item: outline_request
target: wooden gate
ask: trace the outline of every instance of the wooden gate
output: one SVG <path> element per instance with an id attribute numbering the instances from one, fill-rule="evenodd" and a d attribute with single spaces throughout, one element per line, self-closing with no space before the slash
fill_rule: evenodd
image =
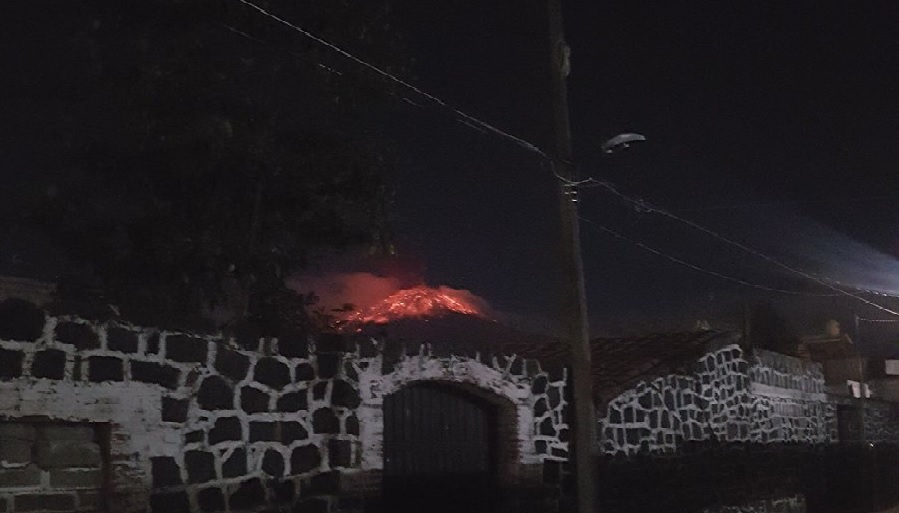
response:
<path id="1" fill-rule="evenodd" d="M 394 513 L 451 512 L 488 513 L 494 511 L 497 503 L 496 468 L 496 408 L 487 402 L 449 387 L 436 384 L 414 384 L 386 397 L 384 401 L 384 494 L 385 510 Z"/>

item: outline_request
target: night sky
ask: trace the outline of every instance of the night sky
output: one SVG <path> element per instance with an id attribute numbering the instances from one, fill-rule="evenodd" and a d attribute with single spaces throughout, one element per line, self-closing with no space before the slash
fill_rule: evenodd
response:
<path id="1" fill-rule="evenodd" d="M 848 283 L 877 268 L 860 286 L 896 292 L 895 255 L 899 254 L 899 177 L 899 97 L 897 91 L 899 39 L 894 31 L 899 9 L 893 2 L 792 2 L 779 4 L 695 2 L 585 2 L 565 1 L 566 33 L 571 50 L 570 103 L 576 158 L 582 175 L 611 180 L 623 192 L 660 206 L 795 267 Z M 475 133 L 452 121 L 438 123 L 409 109 L 411 175 L 401 182 L 402 219 L 409 227 L 404 233 L 424 254 L 430 280 L 468 288 L 492 300 L 500 309 L 552 316 L 557 245 L 556 202 L 551 174 L 538 158 L 498 137 Z M 442 7 L 401 5 L 419 61 L 417 83 L 475 116 L 545 147 L 547 133 L 545 74 L 546 49 L 539 1 L 514 10 L 462 1 Z M 848 324 L 854 312 L 873 319 L 891 316 L 851 299 L 779 294 L 741 285 L 698 272 L 615 238 L 585 222 L 582 233 L 593 329 L 608 332 L 642 326 L 678 327 L 701 318 L 736 321 L 744 305 L 770 301 L 802 330 L 816 330 L 822 319 L 833 315 Z M 635 209 L 598 188 L 582 190 L 582 216 L 687 263 L 763 286 L 818 296 L 832 292 L 677 222 Z M 606 138 L 627 130 L 644 134 L 650 141 L 607 156 L 598 149 Z"/>
<path id="2" fill-rule="evenodd" d="M 576 160 L 581 175 L 610 180 L 625 194 L 645 200 L 796 267 L 843 281 L 864 281 L 864 287 L 899 293 L 899 174 L 899 38 L 895 29 L 899 8 L 895 2 L 604 2 L 564 1 L 566 30 L 572 56 L 569 99 Z M 558 202 L 556 182 L 545 160 L 508 140 L 464 125 L 446 109 L 410 91 L 368 118 L 366 129 L 385 131 L 394 139 L 398 154 L 396 220 L 399 263 L 386 268 L 412 268 L 431 284 L 468 289 L 488 300 L 497 310 L 550 326 L 558 316 Z M 851 299 L 787 295 L 744 286 L 691 269 L 596 229 L 599 224 L 683 262 L 762 286 L 813 295 L 831 292 L 676 221 L 637 209 L 598 188 L 581 190 L 582 233 L 592 325 L 598 334 L 684 327 L 702 318 L 732 327 L 747 304 L 769 301 L 806 331 L 830 316 L 848 322 L 854 312 L 873 319 L 891 316 Z M 392 27 L 405 37 L 405 50 L 415 61 L 410 82 L 468 114 L 545 148 L 550 136 L 546 39 L 543 2 L 403 1 L 394 2 Z M 21 84 L 7 89 L 3 151 L 4 202 L 13 204 L 18 191 L 39 186 L 46 153 L 39 145 L 22 144 L 52 113 L 12 107 L 8 93 L 22 91 Z M 14 49 L 42 44 L 41 31 L 53 30 L 53 22 L 32 17 L 3 40 L 6 76 L 42 84 L 32 97 L 60 98 L 66 86 L 29 75 L 31 57 Z M 609 137 L 628 130 L 646 135 L 648 141 L 609 156 L 599 146 Z M 38 244 L 7 235 L 27 255 Z M 885 305 L 898 304 L 887 297 L 863 296 Z M 1 255 L 8 270 L 13 251 L 8 247 Z M 356 260 L 360 270 L 380 267 Z M 879 327 L 881 340 L 893 336 Z"/>

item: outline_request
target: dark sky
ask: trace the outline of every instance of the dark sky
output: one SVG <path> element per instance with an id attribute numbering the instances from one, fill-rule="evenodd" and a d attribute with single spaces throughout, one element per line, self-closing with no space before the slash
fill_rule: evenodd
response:
<path id="1" fill-rule="evenodd" d="M 899 9 L 893 2 L 739 2 L 603 2 L 565 1 L 566 32 L 571 49 L 570 106 L 576 154 L 582 175 L 609 179 L 627 193 L 661 206 L 803 270 L 844 274 L 866 265 L 875 251 L 896 256 L 899 243 L 899 94 L 899 38 L 894 31 Z M 557 243 L 556 209 L 551 175 L 534 156 L 498 137 L 473 132 L 450 120 L 442 124 L 410 111 L 412 176 L 401 182 L 404 234 L 421 247 L 431 280 L 469 288 L 508 309 L 543 314 L 553 311 Z M 546 48 L 541 4 L 485 7 L 481 2 L 457 1 L 441 5 L 398 5 L 397 12 L 410 33 L 410 45 L 419 60 L 417 83 L 469 113 L 541 145 L 547 136 L 545 72 Z M 612 330 L 632 317 L 656 319 L 736 317 L 744 302 L 772 301 L 787 314 L 805 318 L 803 330 L 830 315 L 848 322 L 854 312 L 871 318 L 885 315 L 852 299 L 790 296 L 742 286 L 692 270 L 584 225 L 583 238 L 591 315 L 598 330 Z M 582 216 L 684 261 L 760 285 L 811 294 L 832 292 L 678 223 L 637 211 L 599 189 L 582 190 Z M 650 141 L 607 157 L 598 150 L 603 140 L 625 130 L 644 133 Z M 837 270 L 829 253 L 856 240 L 872 247 L 852 246 L 858 260 L 844 259 Z"/>
<path id="2" fill-rule="evenodd" d="M 642 198 L 804 270 L 856 277 L 875 259 L 880 279 L 890 272 L 899 251 L 899 47 L 899 5 L 892 1 L 848 2 L 622 2 L 564 1 L 567 38 L 571 48 L 570 105 L 576 160 L 582 175 L 611 180 L 627 195 Z M 424 267 L 427 282 L 472 290 L 502 310 L 548 322 L 558 317 L 558 201 L 555 181 L 545 161 L 502 137 L 474 130 L 414 92 L 405 95 L 420 107 L 398 100 L 368 119 L 370 129 L 385 130 L 395 138 L 401 164 L 397 172 L 397 223 L 400 254 Z M 405 52 L 415 60 L 410 81 L 456 108 L 545 148 L 549 134 L 545 14 L 543 2 L 421 1 L 394 1 L 392 27 L 405 38 Z M 690 269 L 584 224 L 582 231 L 591 316 L 595 330 L 610 333 L 645 318 L 673 326 L 699 319 L 735 319 L 746 302 L 771 301 L 785 312 L 818 322 L 824 317 L 885 317 L 884 313 L 851 299 L 790 296 L 740 285 Z M 21 82 L 7 90 L 29 92 L 29 112 L 7 100 L 2 145 L 6 204 L 42 182 L 36 177 L 46 172 L 48 156 L 38 145 L 21 144 L 46 132 L 50 108 L 41 111 L 39 97 L 65 99 L 67 89 L 42 67 L 35 76 L 33 55 L 54 55 L 42 31 L 55 30 L 50 2 L 44 2 L 11 23 L 3 38 L 5 77 Z M 811 294 L 831 292 L 677 222 L 633 208 L 598 188 L 581 191 L 582 216 L 684 262 L 760 285 Z M 608 157 L 598 149 L 605 139 L 626 130 L 645 134 L 649 141 Z M 872 278 L 864 285 L 899 292 L 898 284 Z M 379 56 L 359 54 L 377 64 Z M 886 305 L 891 300 L 865 295 Z"/>

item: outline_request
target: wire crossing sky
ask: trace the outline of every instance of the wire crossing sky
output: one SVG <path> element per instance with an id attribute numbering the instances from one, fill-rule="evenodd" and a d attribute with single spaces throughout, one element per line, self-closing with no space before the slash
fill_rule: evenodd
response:
<path id="1" fill-rule="evenodd" d="M 893 297 L 878 291 L 869 290 L 843 284 L 825 277 L 814 275 L 784 263 L 780 260 L 707 228 L 640 199 L 630 197 L 620 192 L 616 186 L 608 181 L 592 180 L 568 181 L 556 175 L 570 192 L 569 197 L 576 201 L 576 188 L 587 186 L 598 186 L 641 209 L 668 217 L 722 242 L 763 260 L 774 266 L 834 291 L 839 295 L 848 297 L 889 314 L 899 317 L 899 312 L 848 291 L 840 287 L 847 287 L 870 293 Z M 511 134 L 460 110 L 449 106 L 447 102 L 354 55 L 335 44 L 315 35 L 299 26 L 276 15 L 248 0 L 236 0 L 261 14 L 334 51 L 355 63 L 388 79 L 450 111 L 455 118 L 467 126 L 479 132 L 493 133 L 530 151 L 545 159 L 550 159 L 547 153 L 531 142 Z M 612 235 L 629 241 L 644 249 L 699 271 L 742 284 L 769 291 L 790 294 L 796 292 L 757 285 L 707 270 L 661 253 L 637 242 L 632 241 L 598 224 L 599 229 Z M 239 29 L 228 28 L 239 33 Z"/>

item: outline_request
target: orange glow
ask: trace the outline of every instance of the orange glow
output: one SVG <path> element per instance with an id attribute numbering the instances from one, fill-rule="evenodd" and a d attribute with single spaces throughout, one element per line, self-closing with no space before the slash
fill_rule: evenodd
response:
<path id="1" fill-rule="evenodd" d="M 345 322 L 352 324 L 385 324 L 402 318 L 416 318 L 439 317 L 449 313 L 472 315 L 487 318 L 481 300 L 469 292 L 445 287 L 433 288 L 423 285 L 400 290 L 369 307 L 361 311 L 353 312 L 345 318 Z"/>

